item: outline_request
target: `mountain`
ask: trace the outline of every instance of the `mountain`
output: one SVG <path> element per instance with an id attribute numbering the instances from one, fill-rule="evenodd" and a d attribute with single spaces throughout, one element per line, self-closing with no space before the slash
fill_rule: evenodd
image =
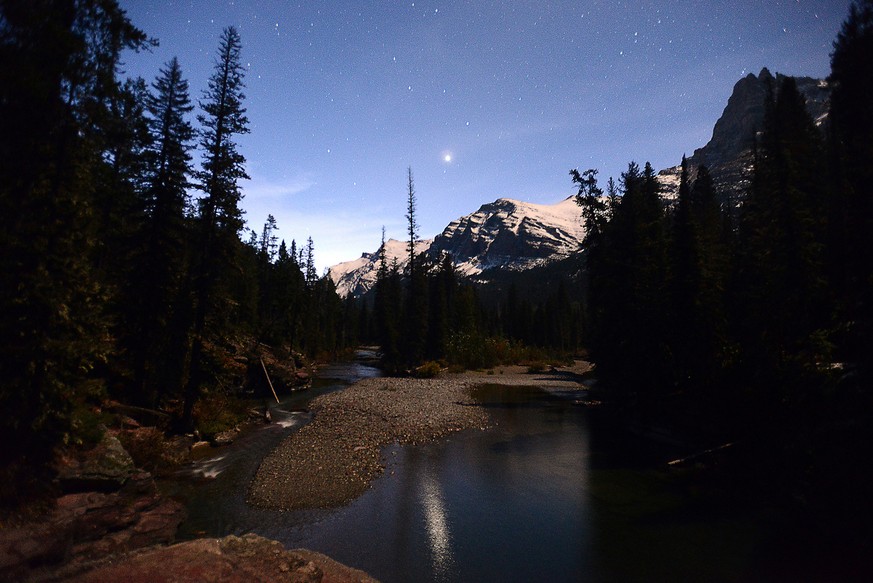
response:
<path id="1" fill-rule="evenodd" d="M 748 74 L 736 83 L 721 116 L 715 124 L 712 136 L 708 143 L 695 151 L 688 159 L 692 179 L 696 178 L 696 168 L 705 164 L 712 175 L 716 188 L 721 194 L 724 200 L 736 204 L 749 184 L 753 159 L 753 146 L 755 138 L 762 128 L 768 92 L 778 88 L 784 76 L 778 73 L 775 77 L 766 67 L 758 75 Z M 830 90 L 827 81 L 808 77 L 794 77 L 799 91 L 806 99 L 808 111 L 818 127 L 825 131 L 829 106 Z M 671 191 L 678 190 L 678 177 L 681 169 L 679 165 L 659 172 L 663 182 L 676 185 Z"/>
<path id="2" fill-rule="evenodd" d="M 503 282 L 500 287 L 505 287 L 507 278 L 518 279 L 511 275 L 558 263 L 580 249 L 584 233 L 580 211 L 573 196 L 552 205 L 535 204 L 504 198 L 482 205 L 476 212 L 456 219 L 432 240 L 418 241 L 415 253 L 426 253 L 430 260 L 436 262 L 446 253 L 450 254 L 459 273 L 481 283 L 486 281 Z M 758 75 L 749 74 L 737 82 L 708 143 L 695 151 L 689 159 L 692 181 L 696 176 L 696 168 L 706 164 L 724 201 L 736 204 L 746 190 L 751 172 L 753 143 L 762 126 L 768 90 L 777 88 L 783 77 L 764 68 Z M 330 268 L 330 274 L 340 295 L 363 295 L 375 285 L 379 256 L 378 251 Z M 825 130 L 830 92 L 826 81 L 805 77 L 795 77 L 798 88 L 807 100 L 807 108 L 818 126 Z M 680 166 L 661 170 L 658 175 L 666 199 L 674 198 L 678 191 Z M 395 257 L 401 270 L 408 262 L 405 242 L 391 240 L 386 243 L 386 257 L 390 263 Z"/>
<path id="3" fill-rule="evenodd" d="M 380 254 L 378 250 L 372 253 L 365 252 L 357 259 L 341 263 L 329 268 L 329 274 L 335 285 L 338 293 L 341 297 L 346 297 L 351 294 L 356 297 L 364 295 L 375 286 L 379 264 Z M 408 242 L 389 239 L 385 244 L 385 255 L 386 261 L 390 267 L 396 260 L 398 268 L 402 271 L 408 263 Z M 433 239 L 417 240 L 415 247 L 416 255 L 427 252 L 433 242 Z"/>
<path id="4" fill-rule="evenodd" d="M 503 198 L 481 206 L 476 212 L 453 221 L 435 238 L 428 255 L 435 259 L 447 253 L 453 258 L 458 272 L 467 276 L 477 275 L 489 269 L 498 268 L 520 271 L 567 256 L 579 249 L 584 233 L 580 210 L 572 197 L 551 205 L 529 203 Z"/>
<path id="5" fill-rule="evenodd" d="M 530 203 L 504 198 L 483 205 L 475 212 L 452 221 L 435 239 L 416 242 L 416 253 L 425 253 L 430 260 L 436 262 L 447 252 L 453 259 L 458 273 L 468 277 L 479 276 L 490 269 L 521 271 L 564 258 L 579 250 L 584 234 L 580 210 L 571 196 L 553 205 Z M 372 253 L 364 253 L 360 258 L 331 267 L 330 274 L 341 296 L 351 295 L 360 296 L 370 290 L 375 283 L 379 264 L 379 250 Z M 408 262 L 406 243 L 394 240 L 386 241 L 386 258 L 390 262 L 396 258 L 401 270 Z"/>

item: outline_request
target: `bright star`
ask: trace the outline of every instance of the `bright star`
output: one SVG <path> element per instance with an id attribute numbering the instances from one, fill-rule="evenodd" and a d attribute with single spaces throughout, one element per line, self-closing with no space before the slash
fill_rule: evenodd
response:
<path id="1" fill-rule="evenodd" d="M 448 153 L 444 155 L 443 160 L 447 163 L 451 162 L 452 158 L 451 154 Z"/>

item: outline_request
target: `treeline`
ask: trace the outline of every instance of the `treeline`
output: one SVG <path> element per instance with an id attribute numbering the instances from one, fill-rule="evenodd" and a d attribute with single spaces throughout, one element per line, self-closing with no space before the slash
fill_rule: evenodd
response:
<path id="1" fill-rule="evenodd" d="M 458 276 L 451 255 L 445 254 L 436 259 L 414 252 L 418 235 L 415 186 L 410 168 L 407 183 L 407 262 L 402 270 L 396 260 L 389 262 L 385 254 L 384 232 L 379 254 L 379 266 L 372 301 L 347 299 L 348 313 L 358 314 L 358 338 L 380 345 L 383 368 L 391 374 L 433 374 L 444 364 L 469 369 L 488 368 L 498 364 L 566 357 L 581 347 L 582 302 L 571 302 L 570 285 L 561 277 L 555 291 L 535 301 L 520 295 L 515 285 L 510 285 L 505 298 L 489 302 L 482 299 L 481 288 Z"/>
<path id="2" fill-rule="evenodd" d="M 631 163 L 617 185 L 611 179 L 605 195 L 597 184 L 596 171 L 571 172 L 587 222 L 589 346 L 599 376 L 608 386 L 609 397 L 643 422 L 666 421 L 693 439 L 727 439 L 754 453 L 760 464 L 753 466 L 792 495 L 831 516 L 857 518 L 870 484 L 869 475 L 855 468 L 873 453 L 873 376 L 870 369 L 873 346 L 873 123 L 869 101 L 873 92 L 873 1 L 856 3 L 833 46 L 830 115 L 823 133 L 816 127 L 792 78 L 784 77 L 769 91 L 763 128 L 756 141 L 751 185 L 739 208 L 721 206 L 706 167 L 691 169 L 683 158 L 678 199 L 664 205 L 653 169 Z"/>
<path id="3" fill-rule="evenodd" d="M 221 374 L 235 352 L 263 341 L 312 354 L 339 349 L 343 345 L 342 306 L 329 279 L 315 275 L 312 240 L 300 251 L 277 241 L 275 220 L 269 216 L 262 231 L 243 244 L 240 181 L 248 177 L 236 139 L 249 131 L 245 113 L 240 38 L 234 27 L 223 31 L 208 86 L 197 103 L 196 128 L 190 118 L 194 109 L 180 64 L 174 59 L 167 63 L 150 86 L 141 79 L 119 79 L 121 51 L 145 50 L 155 42 L 130 23 L 115 1 L 79 0 L 67 2 L 0 2 L 0 419 L 4 492 L 15 489 L 15 479 L 45 461 L 56 443 L 79 440 L 84 417 L 108 397 L 137 405 L 172 410 L 181 428 L 191 429 L 195 405 L 204 386 L 220 386 Z M 191 161 L 195 151 L 201 161 L 198 167 Z"/>

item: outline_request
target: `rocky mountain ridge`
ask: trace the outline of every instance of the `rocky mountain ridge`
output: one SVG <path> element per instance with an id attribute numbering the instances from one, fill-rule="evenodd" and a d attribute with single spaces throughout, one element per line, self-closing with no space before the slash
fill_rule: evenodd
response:
<path id="1" fill-rule="evenodd" d="M 454 220 L 434 239 L 423 240 L 416 242 L 416 254 L 424 253 L 430 261 L 437 262 L 446 254 L 450 255 L 459 274 L 469 277 L 476 277 L 491 269 L 523 270 L 565 257 L 579 250 L 585 232 L 579 208 L 571 196 L 553 205 L 530 203 L 504 198 L 483 205 L 475 212 Z M 372 253 L 365 253 L 357 259 L 330 267 L 330 273 L 339 294 L 344 297 L 348 295 L 361 296 L 375 286 L 380 254 L 378 250 Z M 391 239 L 385 243 L 385 256 L 389 264 L 396 261 L 401 271 L 408 262 L 407 243 Z"/>
<path id="2" fill-rule="evenodd" d="M 452 258 L 459 274 L 478 280 L 486 281 L 488 270 L 522 271 L 564 259 L 579 250 L 585 233 L 580 211 L 571 197 L 552 205 L 535 204 L 504 198 L 482 205 L 477 211 L 452 221 L 435 239 L 418 241 L 415 253 L 425 253 L 435 263 L 447 252 Z M 762 126 L 768 93 L 776 89 L 783 78 L 781 74 L 774 75 L 765 67 L 758 75 L 750 74 L 737 81 L 722 114 L 715 124 L 711 139 L 689 157 L 692 181 L 699 166 L 706 165 L 723 200 L 736 206 L 748 184 L 751 174 L 753 144 Z M 341 296 L 362 296 L 375 285 L 379 258 L 379 250 L 330 268 L 330 274 Z M 807 108 L 818 127 L 825 128 L 827 121 L 830 91 L 826 81 L 807 77 L 795 77 L 799 89 L 807 101 Z M 678 165 L 658 173 L 666 199 L 674 198 L 678 190 L 680 169 Z M 401 270 L 408 261 L 405 241 L 386 241 L 386 257 L 389 262 L 396 260 Z"/>
<path id="3" fill-rule="evenodd" d="M 694 152 L 688 159 L 692 181 L 696 176 L 696 169 L 704 164 L 709 170 L 717 190 L 725 202 L 736 206 L 748 186 L 752 170 L 754 142 L 763 125 L 767 97 L 770 91 L 776 91 L 785 76 L 778 73 L 774 76 L 767 68 L 763 68 L 758 75 L 749 74 L 736 82 L 723 112 L 715 124 L 712 136 L 708 143 Z M 824 131 L 827 122 L 830 99 L 830 89 L 826 80 L 804 77 L 794 77 L 798 89 L 806 100 L 807 109 L 816 125 Z M 674 188 L 669 188 L 668 195 L 678 190 L 679 165 L 659 172 L 663 183 L 676 184 Z"/>

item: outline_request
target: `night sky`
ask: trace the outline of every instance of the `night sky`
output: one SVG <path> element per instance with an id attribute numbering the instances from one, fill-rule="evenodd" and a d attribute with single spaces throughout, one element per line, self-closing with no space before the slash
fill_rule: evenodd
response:
<path id="1" fill-rule="evenodd" d="M 125 54 L 125 73 L 153 81 L 163 63 L 177 55 L 196 104 L 210 76 L 221 30 L 231 24 L 241 33 L 246 74 L 246 101 L 251 133 L 239 139 L 251 179 L 242 183 L 248 225 L 260 231 L 268 212 L 276 216 L 282 238 L 303 243 L 312 236 L 318 269 L 377 250 L 383 224 L 389 237 L 406 239 L 406 168 L 413 167 L 421 237 L 433 237 L 450 221 L 500 197 L 551 204 L 573 194 L 568 169 L 598 168 L 602 182 L 626 169 L 628 161 L 651 162 L 656 170 L 671 166 L 706 143 L 737 79 L 767 66 L 773 73 L 827 77 L 832 43 L 849 10 L 850 0 L 814 0 L 558 1 L 406 1 L 189 1 L 119 0 L 134 24 L 161 43 L 152 53 Z"/>

